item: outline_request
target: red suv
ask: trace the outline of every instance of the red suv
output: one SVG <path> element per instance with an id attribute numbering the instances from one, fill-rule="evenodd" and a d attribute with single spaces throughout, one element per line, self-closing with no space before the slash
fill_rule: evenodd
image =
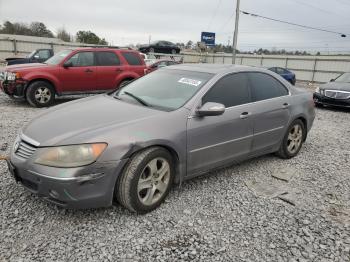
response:
<path id="1" fill-rule="evenodd" d="M 64 50 L 58 53 L 43 63 L 16 65 L 6 67 L 0 79 L 0 86 L 3 91 L 10 96 L 18 98 L 25 98 L 31 105 L 39 107 L 46 107 L 51 105 L 55 101 L 55 96 L 78 94 L 102 93 L 117 88 L 125 83 L 144 75 L 146 70 L 146 66 L 143 59 L 137 51 L 127 49 L 103 48 L 80 48 L 73 50 Z"/>

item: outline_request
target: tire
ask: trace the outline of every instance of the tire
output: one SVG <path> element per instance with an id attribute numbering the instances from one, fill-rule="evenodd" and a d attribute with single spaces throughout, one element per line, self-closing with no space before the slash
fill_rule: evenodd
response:
<path id="1" fill-rule="evenodd" d="M 154 48 L 150 48 L 149 51 L 149 53 L 154 53 L 155 52 Z"/>
<path id="2" fill-rule="evenodd" d="M 47 82 L 43 81 L 37 81 L 30 84 L 26 91 L 26 99 L 29 103 L 31 105 L 35 107 L 48 107 L 52 105 L 55 99 L 55 90 L 51 84 Z"/>
<path id="3" fill-rule="evenodd" d="M 139 152 L 134 155 L 118 179 L 115 189 L 115 196 L 120 204 L 132 212 L 141 213 L 146 213 L 152 211 L 160 205 L 169 192 L 174 179 L 174 166 L 171 154 L 166 150 L 160 147 L 153 147 Z M 162 174 L 157 172 L 162 171 Z"/>
<path id="4" fill-rule="evenodd" d="M 306 130 L 303 122 L 299 119 L 295 120 L 294 120 L 288 128 L 278 151 L 277 150 L 277 154 L 280 158 L 285 159 L 289 159 L 297 155 L 299 152 L 302 146 L 304 140 L 306 136 Z"/>
<path id="5" fill-rule="evenodd" d="M 174 49 L 172 49 L 171 52 L 171 54 L 177 54 L 177 51 Z"/>

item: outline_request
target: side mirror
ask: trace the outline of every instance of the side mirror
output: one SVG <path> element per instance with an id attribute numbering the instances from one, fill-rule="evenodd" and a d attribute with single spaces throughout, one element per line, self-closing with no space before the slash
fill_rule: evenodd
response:
<path id="1" fill-rule="evenodd" d="M 336 79 L 331 79 L 330 82 L 334 82 L 335 80 Z"/>
<path id="2" fill-rule="evenodd" d="M 202 116 L 215 116 L 222 115 L 225 111 L 225 107 L 224 105 L 219 103 L 207 102 L 201 108 L 196 111 L 197 115 Z"/>
<path id="3" fill-rule="evenodd" d="M 64 69 L 65 68 L 73 67 L 73 63 L 70 61 L 66 61 L 63 65 Z"/>

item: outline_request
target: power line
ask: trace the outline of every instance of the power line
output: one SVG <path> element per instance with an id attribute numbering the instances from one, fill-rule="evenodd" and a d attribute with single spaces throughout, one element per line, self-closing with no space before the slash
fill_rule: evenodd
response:
<path id="1" fill-rule="evenodd" d="M 257 17 L 273 21 L 282 23 L 291 25 L 314 30 L 326 32 L 340 35 L 341 37 L 345 37 L 347 36 L 343 33 L 338 32 L 324 29 L 298 24 L 290 22 L 277 19 L 264 16 L 259 15 L 257 14 L 251 13 L 241 10 L 240 11 L 240 12 L 246 15 L 251 15 L 249 16 Z"/>

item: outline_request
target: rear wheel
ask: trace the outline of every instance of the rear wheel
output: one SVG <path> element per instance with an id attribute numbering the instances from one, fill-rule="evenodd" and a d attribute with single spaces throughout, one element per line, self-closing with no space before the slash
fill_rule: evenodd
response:
<path id="1" fill-rule="evenodd" d="M 171 52 L 172 54 L 176 54 L 178 52 L 174 49 L 172 49 Z"/>
<path id="2" fill-rule="evenodd" d="M 29 86 L 26 91 L 26 98 L 29 103 L 33 106 L 38 107 L 46 107 L 51 106 L 55 99 L 55 91 L 52 85 L 44 81 L 36 81 L 29 85 Z"/>
<path id="3" fill-rule="evenodd" d="M 174 169 L 172 157 L 168 151 L 159 147 L 154 147 L 142 151 L 136 154 L 131 160 L 117 182 L 115 194 L 119 203 L 131 211 L 139 213 L 145 213 L 153 210 L 159 206 L 167 195 L 173 182 L 174 174 Z"/>
<path id="4" fill-rule="evenodd" d="M 297 155 L 299 152 L 302 146 L 306 132 L 305 127 L 303 123 L 300 119 L 296 119 L 298 120 L 293 121 L 291 125 L 289 127 L 284 137 L 279 150 L 277 153 L 278 156 L 282 158 L 287 159 L 291 158 Z"/>

